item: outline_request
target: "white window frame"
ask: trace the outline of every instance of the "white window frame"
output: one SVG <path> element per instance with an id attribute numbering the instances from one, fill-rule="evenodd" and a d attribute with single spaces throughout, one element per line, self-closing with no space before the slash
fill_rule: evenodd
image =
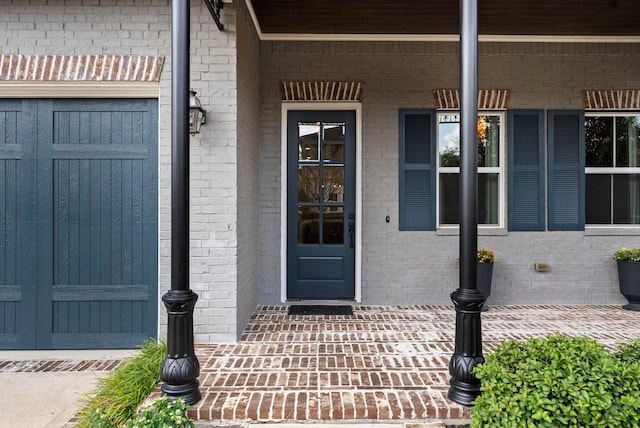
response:
<path id="1" fill-rule="evenodd" d="M 506 197 L 506 170 L 505 166 L 506 162 L 506 147 L 507 143 L 506 136 L 506 111 L 487 110 L 478 112 L 478 116 L 500 116 L 500 142 L 499 157 L 500 155 L 499 167 L 478 167 L 478 173 L 498 173 L 498 224 L 478 224 L 478 229 L 493 230 L 498 230 L 505 229 Z M 436 203 L 436 220 L 437 230 L 445 232 L 448 231 L 459 231 L 459 225 L 447 224 L 441 224 L 440 219 L 440 175 L 443 173 L 456 173 L 460 174 L 460 167 L 440 167 L 440 142 L 439 138 L 440 134 L 440 116 L 456 115 L 460 116 L 460 110 L 438 110 L 436 114 Z"/>
<path id="2" fill-rule="evenodd" d="M 606 175 L 619 174 L 640 174 L 640 167 L 587 167 L 585 164 L 585 176 L 589 174 L 602 174 Z M 640 111 L 589 111 L 585 113 L 585 119 L 589 117 L 613 117 L 640 116 Z M 640 224 L 590 224 L 586 223 L 584 227 L 592 230 L 603 229 L 640 229 Z M 586 206 L 585 208 L 585 219 L 586 217 Z M 585 192 L 586 190 L 586 183 L 585 185 Z"/>

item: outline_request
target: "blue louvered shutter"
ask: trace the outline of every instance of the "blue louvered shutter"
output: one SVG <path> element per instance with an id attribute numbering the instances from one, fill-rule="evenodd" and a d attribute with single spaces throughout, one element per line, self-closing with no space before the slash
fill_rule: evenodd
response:
<path id="1" fill-rule="evenodd" d="M 584 204 L 585 196 L 585 176 L 584 167 L 585 163 L 584 140 L 584 111 L 548 111 L 548 162 L 549 174 L 548 178 L 549 216 L 549 230 L 584 230 L 585 218 Z"/>
<path id="2" fill-rule="evenodd" d="M 508 223 L 509 230 L 518 231 L 541 231 L 545 229 L 544 169 L 544 112 L 540 110 L 509 110 L 508 115 Z"/>
<path id="3" fill-rule="evenodd" d="M 410 110 L 400 110 L 399 121 L 399 143 L 399 170 L 400 174 L 399 185 L 399 213 L 400 217 L 399 224 L 400 230 L 435 230 L 435 218 L 436 200 L 435 183 L 436 179 L 435 148 L 435 110 Z"/>

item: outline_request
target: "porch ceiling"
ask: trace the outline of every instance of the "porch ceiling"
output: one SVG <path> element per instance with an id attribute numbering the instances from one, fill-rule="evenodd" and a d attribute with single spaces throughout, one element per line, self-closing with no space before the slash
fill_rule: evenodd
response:
<path id="1" fill-rule="evenodd" d="M 398 0 L 390 2 L 374 2 L 367 0 L 249 0 L 263 38 L 288 36 L 293 39 L 310 35 L 344 35 L 346 39 L 356 35 L 369 36 L 399 36 L 403 35 L 422 36 L 441 36 L 459 34 L 459 2 L 455 0 Z M 636 0 L 482 0 L 478 2 L 479 35 L 524 36 L 640 37 L 640 9 Z"/>

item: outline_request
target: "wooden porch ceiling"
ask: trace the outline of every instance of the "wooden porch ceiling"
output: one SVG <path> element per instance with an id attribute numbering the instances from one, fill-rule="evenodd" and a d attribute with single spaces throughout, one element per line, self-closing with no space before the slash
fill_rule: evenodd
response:
<path id="1" fill-rule="evenodd" d="M 262 36 L 267 38 L 271 35 L 331 35 L 412 35 L 417 36 L 459 34 L 459 0 L 398 0 L 385 2 L 366 0 L 248 0 L 253 10 Z M 640 37 L 640 4 L 638 0 L 478 0 L 479 35 L 548 36 Z"/>

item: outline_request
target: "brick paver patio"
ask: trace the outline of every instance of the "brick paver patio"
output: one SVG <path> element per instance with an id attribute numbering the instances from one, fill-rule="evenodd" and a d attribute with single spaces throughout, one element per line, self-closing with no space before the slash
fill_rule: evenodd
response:
<path id="1" fill-rule="evenodd" d="M 198 344 L 195 349 L 201 364 L 200 382 L 203 399 L 189 410 L 194 420 L 217 423 L 270 422 L 290 421 L 355 422 L 379 421 L 416 422 L 442 421 L 452 423 L 468 420 L 470 409 L 447 400 L 446 396 L 449 385 L 448 362 L 453 352 L 455 316 L 453 306 L 354 306 L 354 316 L 288 316 L 286 306 L 262 306 L 257 308 L 240 341 L 234 344 Z M 618 341 L 640 336 L 640 313 L 626 311 L 617 306 L 495 306 L 482 314 L 485 355 L 506 339 L 523 340 L 559 332 L 569 335 L 591 337 L 613 350 Z"/>
<path id="2" fill-rule="evenodd" d="M 196 344 L 196 351 L 201 365 L 200 384 L 202 400 L 189 410 L 190 416 L 201 426 L 246 427 L 255 424 L 291 422 L 386 423 L 407 428 L 435 428 L 469 421 L 469 409 L 449 401 L 446 396 L 449 385 L 448 362 L 453 352 L 455 314 L 453 306 L 356 306 L 353 316 L 288 316 L 286 306 L 258 306 L 239 343 L 229 344 Z M 640 336 L 640 312 L 632 312 L 613 305 L 533 306 L 493 306 L 482 315 L 485 356 L 503 340 L 545 336 L 556 332 L 595 339 L 611 350 L 615 349 L 616 342 Z M 111 370 L 119 364 L 119 360 L 78 360 L 34 361 L 2 361 L 0 372 Z M 159 386 L 148 400 L 154 400 L 160 393 Z"/>

